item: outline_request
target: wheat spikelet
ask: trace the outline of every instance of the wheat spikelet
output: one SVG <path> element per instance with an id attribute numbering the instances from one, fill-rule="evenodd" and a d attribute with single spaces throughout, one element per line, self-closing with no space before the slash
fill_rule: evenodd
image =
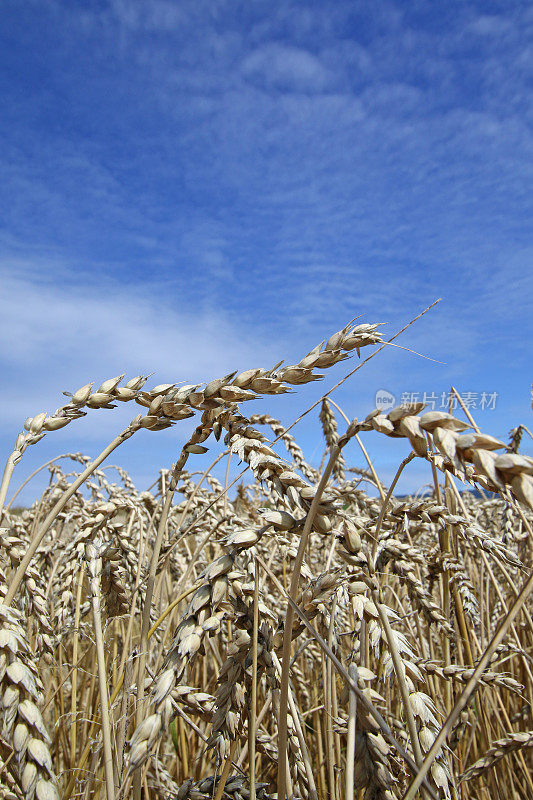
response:
<path id="1" fill-rule="evenodd" d="M 461 777 L 462 781 L 472 780 L 489 769 L 492 769 L 498 762 L 502 758 L 521 749 L 533 746 L 533 731 L 524 731 L 511 734 L 494 742 L 482 758 L 478 759 L 475 763 L 465 771 Z"/>

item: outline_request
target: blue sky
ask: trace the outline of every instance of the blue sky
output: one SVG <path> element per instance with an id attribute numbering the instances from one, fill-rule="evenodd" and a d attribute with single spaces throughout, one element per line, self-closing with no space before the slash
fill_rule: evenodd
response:
<path id="1" fill-rule="evenodd" d="M 531 78 L 533 7 L 524 2 L 335 2 L 112 0 L 69 2 L 57 0 L 0 1 L 0 272 L 2 299 L 0 364 L 4 387 L 0 397 L 0 446 L 5 456 L 25 417 L 60 405 L 62 392 L 121 373 L 155 372 L 154 382 L 209 380 L 231 370 L 295 360 L 358 314 L 368 322 L 384 321 L 389 336 L 439 296 L 443 301 L 397 341 L 445 363 L 433 363 L 392 347 L 381 353 L 334 396 L 350 415 L 364 416 L 373 408 L 375 391 L 441 393 L 453 383 L 462 391 L 499 393 L 495 410 L 474 410 L 482 430 L 502 437 L 520 421 L 531 427 L 531 348 L 533 288 L 531 218 Z M 48 437 L 26 454 L 18 469 L 19 480 L 44 459 L 73 448 L 95 455 L 135 412 L 130 406 L 96 413 Z M 142 489 L 159 468 L 173 462 L 189 424 L 157 434 L 143 433 L 116 454 Z M 254 403 L 254 411 L 266 410 L 288 422 L 343 375 L 343 363 L 297 394 Z M 390 479 L 407 447 L 374 434 L 365 440 L 384 477 Z M 310 460 L 320 461 L 316 423 L 307 420 L 296 431 Z M 427 469 L 415 462 L 402 488 L 429 480 Z"/>

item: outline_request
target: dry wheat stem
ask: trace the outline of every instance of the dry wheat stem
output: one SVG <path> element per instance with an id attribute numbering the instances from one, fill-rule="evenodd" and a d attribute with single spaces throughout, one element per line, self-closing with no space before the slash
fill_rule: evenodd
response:
<path id="1" fill-rule="evenodd" d="M 350 691 L 349 698 L 349 704 L 347 734 L 346 753 L 345 782 L 345 800 L 354 800 L 354 772 L 355 750 L 355 740 L 357 713 L 357 696 L 354 691 Z M 352 663 L 348 669 L 348 673 L 353 683 L 356 684 L 358 679 L 357 669 L 356 665 Z"/>
<path id="2" fill-rule="evenodd" d="M 294 610 L 289 602 L 285 616 L 280 694 L 278 728 L 278 744 L 280 756 L 278 767 L 278 800 L 285 800 L 286 794 L 286 762 L 284 756 L 287 746 L 287 714 L 289 683 L 290 659 Z M 320 500 L 337 459 L 341 452 L 341 447 L 338 443 L 331 451 L 330 458 L 321 478 L 305 521 L 292 574 L 288 598 L 295 602 L 297 595 L 301 569 L 309 535 Z"/>
<path id="3" fill-rule="evenodd" d="M 93 543 L 86 545 L 86 555 L 91 591 L 91 601 L 96 648 L 102 724 L 102 733 L 104 749 L 104 764 L 106 784 L 106 792 L 107 800 L 115 800 L 115 792 L 113 762 L 113 754 L 111 742 L 111 730 L 108 699 L 107 678 L 102 628 L 101 609 L 100 575 L 102 567 L 102 563 L 99 557 L 97 548 Z"/>
<path id="4" fill-rule="evenodd" d="M 255 561 L 253 609 L 252 655 L 252 679 L 251 702 L 249 721 L 249 752 L 250 774 L 250 800 L 256 800 L 256 767 L 255 763 L 256 751 L 257 705 L 258 640 L 259 616 L 259 566 Z M 226 476 L 226 486 L 227 484 L 227 474 Z"/>

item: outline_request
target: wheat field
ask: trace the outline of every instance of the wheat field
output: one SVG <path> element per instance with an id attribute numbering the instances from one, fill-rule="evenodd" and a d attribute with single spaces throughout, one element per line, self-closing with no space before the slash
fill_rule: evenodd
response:
<path id="1" fill-rule="evenodd" d="M 167 384 L 148 388 L 146 377 L 119 377 L 80 387 L 58 411 L 28 418 L 7 461 L 0 490 L 0 678 L 1 682 L 0 793 L 3 800 L 167 800 L 300 798 L 346 800 L 533 798 L 533 630 L 532 623 L 533 459 L 519 453 L 521 438 L 531 433 L 515 421 L 508 443 L 480 430 L 466 408 L 451 414 L 410 404 L 384 412 L 363 408 L 359 419 L 347 419 L 332 389 L 304 412 L 319 416 L 324 436 L 321 468 L 311 467 L 298 443 L 298 426 L 278 421 L 275 396 L 319 378 L 322 371 L 353 355 L 346 381 L 387 345 L 379 325 L 350 323 L 292 365 L 248 369 L 197 385 Z M 141 412 L 93 461 L 79 453 L 64 454 L 43 465 L 49 485 L 29 508 L 17 509 L 17 466 L 27 449 L 92 410 L 111 409 L 119 402 L 140 406 Z M 161 431 L 194 416 L 197 426 L 172 467 L 154 468 L 154 485 L 138 492 L 125 468 L 109 469 L 109 456 L 139 430 Z M 374 437 L 403 438 L 406 454 L 391 485 L 384 485 L 367 453 Z M 425 462 L 432 491 L 400 498 L 394 493 L 397 481 L 413 458 Z"/>

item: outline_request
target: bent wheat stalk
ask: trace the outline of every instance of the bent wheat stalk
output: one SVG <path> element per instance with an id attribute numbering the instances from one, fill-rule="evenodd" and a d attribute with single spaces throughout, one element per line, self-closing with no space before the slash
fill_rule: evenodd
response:
<path id="1" fill-rule="evenodd" d="M 10 606 L 22 581 L 27 568 L 39 546 L 56 518 L 76 491 L 112 452 L 141 428 L 141 416 L 139 415 L 123 430 L 77 478 L 62 495 L 43 522 L 20 563 L 5 598 L 5 604 Z"/>

